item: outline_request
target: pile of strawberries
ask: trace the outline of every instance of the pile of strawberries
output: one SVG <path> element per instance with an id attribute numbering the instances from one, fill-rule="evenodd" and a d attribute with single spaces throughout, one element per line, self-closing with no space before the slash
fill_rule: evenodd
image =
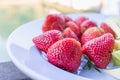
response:
<path id="1" fill-rule="evenodd" d="M 46 53 L 48 61 L 54 65 L 65 70 L 70 71 L 68 72 L 73 72 L 77 71 L 78 67 L 79 67 L 81 62 L 81 58 L 83 55 L 87 57 L 92 63 L 94 65 L 99 68 L 106 68 L 106 67 L 109 63 L 111 61 L 112 53 L 114 45 L 114 40 L 115 36 L 116 36 L 114 32 L 108 25 L 103 22 L 101 25 L 97 25 L 96 22 L 90 20 L 86 17 L 85 16 L 81 16 L 74 20 L 71 18 L 65 15 L 61 14 L 49 14 L 46 18 L 46 19 L 42 27 L 43 33 L 38 36 L 34 37 L 32 40 L 37 48 L 40 50 L 44 51 Z"/>

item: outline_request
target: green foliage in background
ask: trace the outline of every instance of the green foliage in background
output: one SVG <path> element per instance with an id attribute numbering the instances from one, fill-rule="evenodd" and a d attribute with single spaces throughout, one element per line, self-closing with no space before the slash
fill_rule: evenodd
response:
<path id="1" fill-rule="evenodd" d="M 11 8 L 0 8 L 0 36 L 3 38 L 7 38 L 13 30 L 20 26 L 21 25 L 28 22 L 41 17 L 42 16 L 44 16 L 44 13 L 42 12 L 39 13 L 35 12 L 34 8 L 24 7 L 15 7 Z"/>

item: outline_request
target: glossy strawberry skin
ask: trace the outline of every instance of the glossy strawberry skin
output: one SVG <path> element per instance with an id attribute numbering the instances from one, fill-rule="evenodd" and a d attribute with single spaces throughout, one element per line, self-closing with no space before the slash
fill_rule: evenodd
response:
<path id="1" fill-rule="evenodd" d="M 64 15 L 63 14 L 65 21 L 65 28 L 67 28 L 68 27 L 67 22 L 72 21 L 73 21 L 72 18 L 68 17 L 70 16 Z"/>
<path id="2" fill-rule="evenodd" d="M 54 43 L 59 40 L 62 39 L 62 33 L 60 31 L 56 30 L 51 30 L 49 31 L 48 31 L 38 36 L 33 38 L 32 40 L 37 48 L 40 50 L 45 51 L 43 52 L 47 52 L 48 48 Z"/>
<path id="3" fill-rule="evenodd" d="M 87 20 L 83 22 L 80 27 L 81 33 L 85 32 L 88 28 L 92 27 L 96 27 L 97 25 L 94 21 L 88 20 Z"/>
<path id="4" fill-rule="evenodd" d="M 107 33 L 97 38 L 91 40 L 85 43 L 82 47 L 82 53 L 86 54 L 89 58 L 97 67 L 102 68 L 106 68 L 106 67 L 109 63 L 111 60 L 112 54 L 111 54 L 113 50 L 114 42 L 114 37 L 111 35 L 113 34 Z"/>
<path id="5" fill-rule="evenodd" d="M 82 45 L 86 42 L 93 39 L 98 37 L 104 34 L 105 33 L 104 30 L 97 27 L 92 27 L 88 29 L 82 34 L 81 39 L 81 41 L 80 41 Z"/>
<path id="6" fill-rule="evenodd" d="M 61 40 L 60 40 L 55 43 L 48 49 L 47 54 L 48 61 L 54 65 L 58 67 L 68 71 L 71 72 L 75 72 L 78 68 L 80 66 L 82 53 L 81 52 L 81 46 L 79 42 L 74 39 L 70 38 L 66 38 Z"/>
<path id="7" fill-rule="evenodd" d="M 102 22 L 100 26 L 105 32 L 106 33 L 111 33 L 114 37 L 115 38 L 116 37 L 115 33 L 111 28 L 111 27 L 107 25 L 107 24 L 103 22 L 103 24 Z"/>
<path id="8" fill-rule="evenodd" d="M 66 38 L 73 38 L 79 41 L 79 40 L 77 36 L 70 28 L 66 28 L 63 33 L 63 36 Z"/>
<path id="9" fill-rule="evenodd" d="M 46 18 L 46 19 L 42 27 L 43 32 L 45 32 L 51 30 L 58 30 L 63 31 L 65 28 L 65 20 L 63 15 L 59 14 L 49 14 Z"/>
<path id="10" fill-rule="evenodd" d="M 70 21 L 65 24 L 75 33 L 78 37 L 82 35 L 81 34 L 79 27 L 72 21 Z"/>
<path id="11" fill-rule="evenodd" d="M 64 15 L 63 14 L 65 21 L 66 22 L 73 21 L 72 18 L 68 17 L 70 16 Z"/>
<path id="12" fill-rule="evenodd" d="M 84 16 L 79 16 L 81 17 L 76 18 L 74 22 L 80 27 L 83 22 L 87 20 L 88 20 L 88 18 Z"/>

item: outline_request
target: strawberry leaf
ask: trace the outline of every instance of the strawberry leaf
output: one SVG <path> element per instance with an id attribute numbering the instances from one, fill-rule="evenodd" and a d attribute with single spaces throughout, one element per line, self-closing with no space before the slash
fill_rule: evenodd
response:
<path id="1" fill-rule="evenodd" d="M 94 65 L 94 67 L 93 65 L 94 69 L 101 73 L 100 69 L 98 68 Z"/>
<path id="2" fill-rule="evenodd" d="M 82 68 L 85 69 L 89 69 L 89 71 L 92 67 L 96 70 L 101 73 L 100 69 L 89 59 L 85 54 L 84 57 L 84 58 L 88 60 L 88 61 L 84 67 Z"/>

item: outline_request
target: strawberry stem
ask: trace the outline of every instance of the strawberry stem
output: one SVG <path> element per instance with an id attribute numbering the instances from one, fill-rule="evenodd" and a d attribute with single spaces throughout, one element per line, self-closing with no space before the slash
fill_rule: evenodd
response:
<path id="1" fill-rule="evenodd" d="M 101 73 L 100 69 L 94 65 L 93 64 L 94 69 Z"/>
<path id="2" fill-rule="evenodd" d="M 85 54 L 84 57 L 84 58 L 88 60 L 88 61 L 84 67 L 82 68 L 85 69 L 89 69 L 89 71 L 92 67 L 96 70 L 101 73 L 100 69 L 89 59 Z"/>

